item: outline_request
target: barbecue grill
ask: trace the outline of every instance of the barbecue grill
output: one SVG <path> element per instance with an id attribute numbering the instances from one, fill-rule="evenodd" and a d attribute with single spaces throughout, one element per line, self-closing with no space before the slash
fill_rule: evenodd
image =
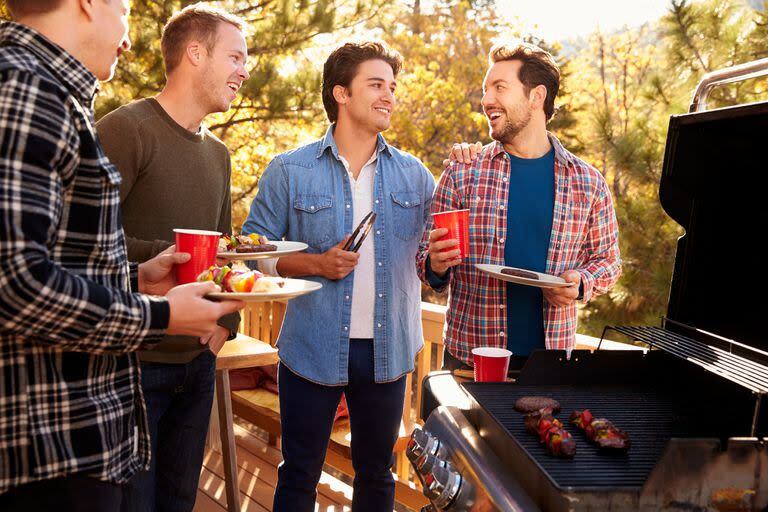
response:
<path id="1" fill-rule="evenodd" d="M 765 266 L 758 242 L 768 230 L 768 214 L 763 206 L 768 185 L 768 175 L 757 156 L 768 133 L 768 101 L 702 112 L 711 87 L 768 72 L 767 59 L 707 76 L 695 93 L 691 113 L 671 117 L 659 190 L 661 207 L 686 230 L 678 242 L 667 313 L 658 326 L 607 326 L 603 334 L 620 333 L 647 347 L 646 351 L 535 351 L 512 383 L 465 383 L 456 391 L 466 403 L 461 409 L 444 402 L 428 416 L 424 428 L 416 430 L 407 451 L 432 503 L 432 510 L 510 511 L 515 510 L 768 510 L 768 414 L 762 400 L 768 389 L 768 339 L 764 317 L 768 301 L 762 293 L 761 271 Z M 624 454 L 601 453 L 575 426 L 566 426 L 578 443 L 574 459 L 555 458 L 524 428 L 523 416 L 512 408 L 517 398 L 533 395 L 551 396 L 561 402 L 563 423 L 573 410 L 590 409 L 596 417 L 605 417 L 630 434 L 632 448 Z M 431 388 L 457 386 L 451 377 L 441 373 L 424 381 L 428 403 Z"/>

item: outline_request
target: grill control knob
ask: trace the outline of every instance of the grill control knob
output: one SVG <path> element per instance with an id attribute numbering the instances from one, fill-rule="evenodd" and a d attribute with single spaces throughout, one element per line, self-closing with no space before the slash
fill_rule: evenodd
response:
<path id="1" fill-rule="evenodd" d="M 448 469 L 440 465 L 436 465 L 431 472 L 424 477 L 424 492 L 436 508 L 440 510 L 447 509 L 452 503 L 458 494 L 462 485 L 462 477 L 456 472 Z"/>
<path id="2" fill-rule="evenodd" d="M 445 466 L 445 462 L 432 455 L 427 454 L 416 460 L 415 464 L 414 464 L 418 472 L 422 475 L 426 475 L 430 474 L 435 467 Z"/>
<path id="3" fill-rule="evenodd" d="M 440 444 L 439 441 L 428 432 L 417 426 L 412 433 L 406 449 L 406 454 L 409 460 L 414 464 L 425 455 L 432 455 L 436 454 Z"/>

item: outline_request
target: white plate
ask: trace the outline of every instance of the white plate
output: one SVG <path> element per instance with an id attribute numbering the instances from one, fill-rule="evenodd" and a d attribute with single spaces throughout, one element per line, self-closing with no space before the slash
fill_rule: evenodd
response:
<path id="1" fill-rule="evenodd" d="M 272 241 L 268 243 L 277 245 L 277 250 L 268 252 L 250 253 L 224 252 L 218 252 L 216 256 L 228 259 L 244 261 L 266 259 L 279 257 L 303 251 L 307 249 L 308 245 L 302 242 L 286 241 Z"/>
<path id="2" fill-rule="evenodd" d="M 486 273 L 493 277 L 504 281 L 518 284 L 538 287 L 543 288 L 554 288 L 575 286 L 575 283 L 569 283 L 559 277 L 543 273 L 536 272 L 525 269 L 520 269 L 513 267 L 507 267 L 499 265 L 483 264 L 475 264 L 475 267 L 481 271 Z M 527 272 L 531 272 L 537 275 L 539 279 L 533 279 L 509 275 L 501 273 L 502 268 L 508 268 Z"/>
<path id="3" fill-rule="evenodd" d="M 248 302 L 265 302 L 275 300 L 288 299 L 296 297 L 322 289 L 322 284 L 317 282 L 298 279 L 285 278 L 285 286 L 278 291 L 270 292 L 239 293 L 235 292 L 218 292 L 207 294 L 206 297 L 221 300 L 240 300 Z"/>

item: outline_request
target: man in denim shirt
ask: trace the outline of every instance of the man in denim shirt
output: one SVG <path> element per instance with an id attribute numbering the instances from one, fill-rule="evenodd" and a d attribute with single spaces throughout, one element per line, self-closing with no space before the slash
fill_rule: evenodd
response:
<path id="1" fill-rule="evenodd" d="M 290 301 L 278 343 L 280 357 L 279 382 L 283 456 L 273 510 L 297 512 L 314 510 L 316 493 L 336 409 L 343 392 L 350 412 L 352 462 L 355 470 L 353 511 L 392 511 L 394 503 L 394 483 L 390 469 L 403 406 L 405 375 L 413 370 L 415 357 L 423 344 L 420 316 L 420 284 L 413 264 L 435 186 L 433 177 L 418 159 L 387 144 L 380 133 L 388 128 L 395 103 L 395 78 L 401 67 L 401 57 L 381 42 L 346 43 L 333 52 L 324 65 L 322 98 L 331 125 L 322 139 L 276 157 L 265 171 L 243 232 L 308 243 L 307 252 L 282 258 L 265 266 L 282 276 L 308 279 L 322 283 L 323 289 Z M 369 211 L 377 213 L 374 226 L 357 253 L 343 250 L 344 242 Z"/>

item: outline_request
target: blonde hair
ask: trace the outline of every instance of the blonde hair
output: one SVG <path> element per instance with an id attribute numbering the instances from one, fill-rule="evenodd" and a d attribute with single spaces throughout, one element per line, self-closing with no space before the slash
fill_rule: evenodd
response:
<path id="1" fill-rule="evenodd" d="M 188 6 L 170 17 L 163 30 L 161 42 L 161 49 L 167 74 L 177 67 L 181 61 L 187 44 L 194 39 L 203 43 L 208 51 L 212 51 L 216 43 L 219 25 L 224 22 L 233 25 L 241 32 L 245 30 L 245 23 L 243 19 L 220 9 L 209 5 L 203 2 L 199 2 Z"/>
<path id="2" fill-rule="evenodd" d="M 56 9 L 62 2 L 62 0 L 5 0 L 6 5 L 12 16 L 17 17 L 29 14 L 42 14 Z"/>

